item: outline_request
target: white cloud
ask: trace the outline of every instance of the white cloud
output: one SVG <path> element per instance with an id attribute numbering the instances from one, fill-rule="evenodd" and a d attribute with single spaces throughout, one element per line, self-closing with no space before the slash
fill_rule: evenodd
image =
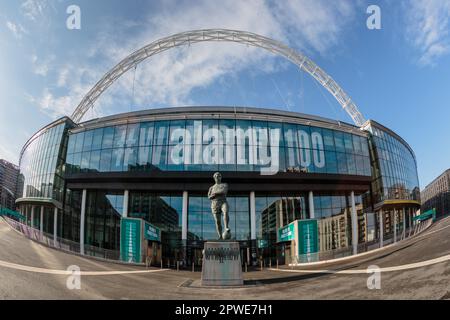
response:
<path id="1" fill-rule="evenodd" d="M 33 69 L 33 73 L 34 73 L 41 76 L 46 77 L 51 69 L 53 69 L 53 65 L 52 65 L 56 58 L 56 56 L 55 55 L 51 55 L 43 59 L 39 59 L 34 53 L 31 57 L 31 61 Z"/>
<path id="2" fill-rule="evenodd" d="M 440 58 L 450 52 L 450 36 L 449 32 L 450 24 L 450 1 L 432 0 L 425 1 L 415 0 L 406 2 L 408 16 L 407 21 L 407 38 L 419 52 L 418 63 L 422 65 L 435 65 Z"/>
<path id="3" fill-rule="evenodd" d="M 277 20 L 281 24 L 291 43 L 311 48 L 323 55 L 329 52 L 327 51 L 338 44 L 343 32 L 350 22 L 354 17 L 355 4 L 348 1 L 336 1 L 296 0 L 275 1 L 275 7 L 274 14 Z"/>
<path id="4" fill-rule="evenodd" d="M 21 39 L 23 35 L 27 34 L 28 33 L 22 25 L 18 23 L 17 24 L 13 22 L 9 21 L 6 21 L 6 26 L 13 34 L 17 39 Z"/>
<path id="5" fill-rule="evenodd" d="M 90 50 L 82 49 L 89 54 L 82 56 L 84 61 L 74 61 L 70 69 L 64 68 L 58 72 L 57 86 L 66 88 L 67 92 L 61 95 L 47 88 L 39 100 L 42 110 L 48 113 L 61 112 L 69 113 L 102 75 L 130 53 L 143 46 L 162 37 L 188 30 L 210 28 L 223 28 L 249 31 L 276 39 L 303 51 L 325 55 L 333 48 L 338 45 L 344 31 L 353 18 L 355 7 L 351 1 L 344 0 L 337 2 L 305 0 L 291 1 L 282 4 L 260 0 L 247 1 L 233 0 L 216 1 L 200 0 L 195 2 L 189 1 L 178 1 L 166 2 L 160 11 L 149 15 L 146 21 L 139 23 L 142 31 L 136 32 L 136 22 L 131 25 L 133 32 L 122 36 L 126 32 L 124 25 L 119 21 L 106 25 Z M 219 43 L 213 44 L 205 43 L 171 50 L 140 64 L 137 69 L 136 76 L 134 102 L 142 108 L 191 104 L 191 94 L 194 89 L 207 87 L 227 75 L 234 75 L 253 67 L 264 72 L 273 72 L 286 66 L 275 59 L 273 55 L 261 49 L 234 44 Z M 97 111 L 103 113 L 113 112 L 112 107 L 129 104 L 133 89 L 133 71 L 123 77 L 99 99 L 96 105 Z M 88 77 L 78 70 L 89 70 Z"/>
<path id="6" fill-rule="evenodd" d="M 6 148 L 6 144 L 0 144 L 0 159 L 3 159 L 15 164 L 18 165 L 18 153 L 11 150 L 7 147 Z"/>
<path id="7" fill-rule="evenodd" d="M 65 94 L 58 94 L 46 87 L 40 97 L 36 98 L 32 96 L 28 96 L 28 100 L 39 107 L 42 112 L 53 118 L 58 118 L 64 115 L 71 115 L 76 105 L 80 102 L 82 98 L 89 90 L 93 81 L 101 75 L 99 73 L 82 67 L 74 66 L 66 66 L 62 68 L 58 78 L 58 83 L 63 84 L 60 82 L 67 82 Z"/>
<path id="8" fill-rule="evenodd" d="M 22 3 L 21 8 L 22 11 L 25 17 L 33 21 L 36 21 L 44 17 L 45 10 L 52 6 L 51 5 L 50 2 L 46 0 L 27 0 Z"/>
<path id="9" fill-rule="evenodd" d="M 63 68 L 59 71 L 59 73 L 57 82 L 57 86 L 60 87 L 65 87 L 67 83 L 67 79 L 69 75 L 70 71 L 71 70 L 67 67 Z"/>

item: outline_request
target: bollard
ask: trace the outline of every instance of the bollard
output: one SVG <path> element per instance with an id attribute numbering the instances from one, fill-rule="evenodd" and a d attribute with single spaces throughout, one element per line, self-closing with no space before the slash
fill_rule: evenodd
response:
<path id="1" fill-rule="evenodd" d="M 245 264 L 245 271 L 247 274 L 248 270 L 247 261 Z"/>
<path id="2" fill-rule="evenodd" d="M 161 265 L 161 269 L 163 269 L 163 259 L 161 259 L 160 264 Z"/>
<path id="3" fill-rule="evenodd" d="M 193 261 L 192 266 L 192 272 L 195 272 L 195 265 Z"/>
<path id="4" fill-rule="evenodd" d="M 260 270 L 263 271 L 263 262 L 261 259 L 260 264 Z"/>
<path id="5" fill-rule="evenodd" d="M 269 265 L 270 270 L 272 267 L 271 263 L 271 259 L 270 258 Z"/>
<path id="6" fill-rule="evenodd" d="M 278 270 L 279 266 L 279 263 L 277 258 L 276 263 L 276 267 Z"/>
<path id="7" fill-rule="evenodd" d="M 170 259 L 168 259 L 167 262 L 167 267 L 170 268 Z"/>
<path id="8" fill-rule="evenodd" d="M 179 271 L 179 261 L 177 261 L 177 271 Z"/>

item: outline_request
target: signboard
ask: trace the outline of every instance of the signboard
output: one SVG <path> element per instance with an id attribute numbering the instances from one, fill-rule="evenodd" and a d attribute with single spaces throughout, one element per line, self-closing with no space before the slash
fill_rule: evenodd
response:
<path id="1" fill-rule="evenodd" d="M 257 243 L 259 249 L 268 248 L 268 240 L 264 239 L 259 239 L 258 241 L 258 245 Z"/>
<path id="2" fill-rule="evenodd" d="M 128 262 L 141 263 L 142 258 L 141 255 L 141 241 L 142 233 L 141 235 L 142 225 L 140 219 L 128 218 L 121 218 L 121 235 L 120 246 L 121 260 Z"/>
<path id="3" fill-rule="evenodd" d="M 144 238 L 147 240 L 161 242 L 161 233 L 160 229 L 147 222 L 144 221 Z"/>
<path id="4" fill-rule="evenodd" d="M 298 245 L 299 255 L 314 253 L 318 252 L 318 225 L 317 220 L 297 220 L 298 226 Z"/>
<path id="5" fill-rule="evenodd" d="M 436 219 L 436 209 L 432 209 L 428 211 L 417 216 L 413 217 L 413 221 L 418 221 L 416 220 L 423 221 L 430 218 L 430 216 L 433 220 L 434 222 Z"/>
<path id="6" fill-rule="evenodd" d="M 280 228 L 278 230 L 278 242 L 282 242 L 294 240 L 295 238 L 295 225 L 296 224 L 292 223 L 288 225 Z"/>

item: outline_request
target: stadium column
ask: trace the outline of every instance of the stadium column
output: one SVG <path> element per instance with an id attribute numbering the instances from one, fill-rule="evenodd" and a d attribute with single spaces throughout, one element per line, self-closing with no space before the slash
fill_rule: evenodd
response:
<path id="1" fill-rule="evenodd" d="M 405 239 L 406 235 L 406 210 L 404 207 L 402 210 L 402 221 L 403 219 L 402 227 L 403 225 L 402 232 L 402 238 Z"/>
<path id="2" fill-rule="evenodd" d="M 315 219 L 315 215 L 314 200 L 314 196 L 312 191 L 309 191 L 308 200 L 309 198 L 309 218 L 311 219 Z"/>
<path id="3" fill-rule="evenodd" d="M 31 224 L 30 222 L 31 228 L 34 228 L 34 215 L 35 207 L 33 204 L 31 207 Z"/>
<path id="4" fill-rule="evenodd" d="M 251 236 L 251 240 L 256 240 L 256 207 L 255 192 L 253 191 L 251 192 L 250 193 L 250 218 Z"/>
<path id="5" fill-rule="evenodd" d="M 379 214 L 379 232 L 380 248 L 383 247 L 384 241 L 384 213 L 382 209 L 380 209 Z"/>
<path id="6" fill-rule="evenodd" d="M 30 212 L 29 211 L 29 207 L 28 205 L 25 205 L 23 206 L 25 213 L 26 216 L 25 225 L 28 225 Z"/>
<path id="7" fill-rule="evenodd" d="M 183 241 L 187 240 L 187 236 L 188 232 L 187 227 L 188 229 L 188 192 L 186 191 L 183 192 L 182 207 L 182 239 Z"/>
<path id="8" fill-rule="evenodd" d="M 251 190 L 249 199 L 250 201 L 250 230 L 251 240 L 250 242 L 251 244 L 249 248 L 247 248 L 247 263 L 250 265 L 254 265 L 258 264 L 256 259 L 258 255 L 257 250 L 258 250 L 256 226 L 256 196 L 254 191 L 252 191 Z"/>
<path id="9" fill-rule="evenodd" d="M 43 232 L 44 216 L 44 208 L 45 210 L 44 206 L 41 206 L 40 215 L 40 236 L 42 241 L 43 236 Z"/>
<path id="10" fill-rule="evenodd" d="M 129 190 L 125 190 L 124 192 L 123 205 L 123 213 L 122 217 L 127 218 L 128 216 L 128 211 L 129 195 Z"/>
<path id="11" fill-rule="evenodd" d="M 393 212 L 394 216 L 394 243 L 398 242 L 397 241 L 397 210 L 394 208 Z"/>
<path id="12" fill-rule="evenodd" d="M 410 208 L 408 208 L 408 212 L 409 226 L 409 236 L 411 235 L 412 225 L 413 227 L 412 214 L 412 209 Z"/>
<path id="13" fill-rule="evenodd" d="M 82 194 L 81 212 L 80 219 L 80 254 L 83 255 L 85 254 L 84 247 L 85 239 L 84 234 L 85 236 L 85 220 L 86 204 L 87 190 L 85 189 L 83 189 Z"/>
<path id="14" fill-rule="evenodd" d="M 54 243 L 54 247 L 58 246 L 57 245 L 57 223 L 58 217 L 58 209 L 55 205 L 54 212 L 54 223 L 53 227 Z"/>
<path id="15" fill-rule="evenodd" d="M 182 240 L 181 238 L 182 246 L 183 258 L 186 264 L 188 259 L 187 252 L 187 244 L 188 224 L 188 191 L 183 191 L 182 206 Z"/>
<path id="16" fill-rule="evenodd" d="M 358 238 L 357 218 L 357 214 L 356 210 L 355 199 L 354 191 L 352 191 L 351 194 L 351 214 L 352 234 L 352 239 L 353 255 L 357 254 Z"/>

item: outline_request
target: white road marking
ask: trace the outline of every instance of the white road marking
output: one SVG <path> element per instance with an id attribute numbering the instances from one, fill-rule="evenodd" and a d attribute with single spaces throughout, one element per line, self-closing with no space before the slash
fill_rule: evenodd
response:
<path id="1" fill-rule="evenodd" d="M 382 272 L 389 272 L 400 271 L 418 268 L 424 267 L 443 262 L 450 261 L 450 254 L 441 257 L 420 262 L 408 264 L 397 266 L 380 268 L 379 271 Z M 364 274 L 371 273 L 372 271 L 365 269 L 341 270 L 305 270 L 297 269 L 299 270 L 289 269 L 281 269 L 269 268 L 269 270 L 274 271 L 286 272 L 299 273 L 309 273 L 314 274 L 314 273 L 337 274 Z"/>
<path id="2" fill-rule="evenodd" d="M 22 265 L 8 262 L 0 260 L 0 267 L 3 267 L 18 270 L 30 272 L 47 274 L 62 275 L 71 275 L 74 274 L 70 271 L 64 270 L 50 269 L 28 266 Z M 157 269 L 155 270 L 134 270 L 112 271 L 81 271 L 81 276 L 100 276 L 115 275 L 138 274 L 152 273 L 166 271 L 169 269 Z"/>

